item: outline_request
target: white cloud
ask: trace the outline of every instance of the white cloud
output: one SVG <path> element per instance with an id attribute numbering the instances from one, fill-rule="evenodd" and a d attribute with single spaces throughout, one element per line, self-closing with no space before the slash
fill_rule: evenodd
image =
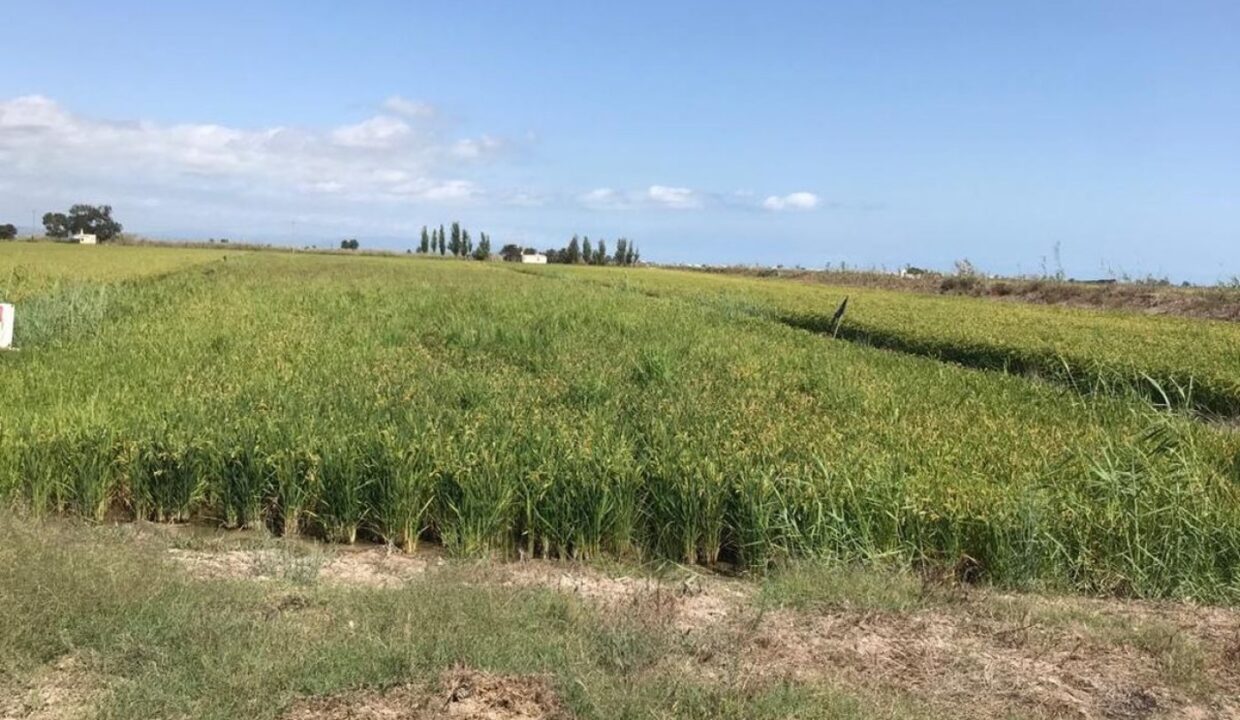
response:
<path id="1" fill-rule="evenodd" d="M 654 203 L 668 208 L 679 209 L 696 209 L 702 207 L 702 200 L 696 192 L 688 188 L 657 185 L 651 185 L 647 192 L 648 199 Z"/>
<path id="2" fill-rule="evenodd" d="M 47 194 L 76 195 L 89 188 L 119 195 L 121 186 L 135 196 L 210 197 L 213 202 L 244 201 L 257 197 L 332 196 L 349 202 L 463 202 L 485 195 L 475 181 L 459 177 L 442 177 L 442 171 L 459 167 L 462 156 L 480 163 L 496 156 L 504 143 L 493 137 L 453 138 L 416 120 L 430 113 L 429 107 L 392 97 L 384 104 L 392 114 L 377 114 L 360 122 L 323 130 L 276 127 L 249 129 L 206 123 L 164 124 L 143 121 L 111 122 L 80 115 L 43 96 L 28 96 L 0 102 L 0 162 L 8 178 Z"/>
<path id="3" fill-rule="evenodd" d="M 421 102 L 408 100 L 400 96 L 391 96 L 381 105 L 384 111 L 403 117 L 416 119 L 433 117 L 437 114 L 433 105 Z"/>
<path id="4" fill-rule="evenodd" d="M 608 187 L 600 187 L 578 196 L 578 200 L 581 204 L 594 209 L 624 209 L 632 206 L 630 199 L 623 193 Z"/>
<path id="5" fill-rule="evenodd" d="M 481 189 L 472 182 L 461 180 L 453 180 L 434 184 L 418 191 L 415 195 L 429 200 L 448 201 L 454 201 L 474 199 L 482 194 Z"/>
<path id="6" fill-rule="evenodd" d="M 499 151 L 504 146 L 502 141 L 488 135 L 484 135 L 476 139 L 470 138 L 458 140 L 453 146 L 453 154 L 461 158 L 474 159 L 492 155 Z"/>
<path id="7" fill-rule="evenodd" d="M 503 204 L 515 207 L 523 207 L 528 208 L 545 206 L 547 202 L 547 197 L 540 193 L 518 190 L 504 193 L 499 199 Z"/>
<path id="8" fill-rule="evenodd" d="M 338 128 L 332 131 L 331 137 L 336 143 L 345 147 L 379 149 L 395 148 L 411 135 L 413 129 L 405 122 L 394 117 L 379 115 L 359 123 Z"/>
<path id="9" fill-rule="evenodd" d="M 795 210 L 810 210 L 816 208 L 820 202 L 818 196 L 812 193 L 801 191 L 782 196 L 769 196 L 762 202 L 762 207 L 772 211 Z"/>

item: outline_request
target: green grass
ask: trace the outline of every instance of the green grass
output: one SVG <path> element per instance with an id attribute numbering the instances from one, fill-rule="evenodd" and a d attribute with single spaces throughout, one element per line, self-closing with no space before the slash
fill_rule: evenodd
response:
<path id="1" fill-rule="evenodd" d="M 822 338 L 782 323 L 765 286 L 661 271 L 551 268 L 544 271 L 493 264 L 258 252 L 207 263 L 163 259 L 164 248 L 117 248 L 139 269 L 182 263 L 176 271 L 96 276 L 59 255 L 44 262 L 86 293 L 107 297 L 105 313 L 83 302 L 39 327 L 17 325 L 21 352 L 0 357 L 0 496 L 39 512 L 69 512 L 99 519 L 109 512 L 166 521 L 193 519 L 350 541 L 365 537 L 408 547 L 427 537 L 462 555 L 641 558 L 712 564 L 724 558 L 756 569 L 794 557 L 959 568 L 961 577 L 1011 586 L 1047 585 L 1091 592 L 1233 600 L 1240 596 L 1240 439 L 1178 415 L 1158 414 L 1128 395 L 1081 396 L 1062 387 Z M 55 281 L 18 305 L 62 302 Z"/>
<path id="2" fill-rule="evenodd" d="M 904 568 L 886 569 L 872 565 L 848 565 L 836 563 L 808 562 L 782 568 L 766 577 L 762 585 L 761 598 L 765 607 L 787 607 L 805 611 L 819 612 L 839 610 L 872 611 L 898 613 L 909 612 L 943 600 L 948 595 Z"/>
<path id="3" fill-rule="evenodd" d="M 610 617 L 574 599 L 548 590 L 503 588 L 474 582 L 450 568 L 438 571 L 433 582 L 416 582 L 398 589 L 338 588 L 311 583 L 195 580 L 165 564 L 159 544 L 138 545 L 116 533 L 86 532 L 76 527 L 0 519 L 0 692 L 7 692 L 63 657 L 77 657 L 99 691 L 91 699 L 100 718 L 278 718 L 297 698 L 329 695 L 353 689 L 381 689 L 406 683 L 431 685 L 441 672 L 460 666 L 491 673 L 546 675 L 575 718 L 866 718 L 919 716 L 825 687 L 779 683 L 749 689 L 690 677 L 671 677 L 654 669 L 667 654 L 690 652 L 679 635 L 635 616 Z"/>

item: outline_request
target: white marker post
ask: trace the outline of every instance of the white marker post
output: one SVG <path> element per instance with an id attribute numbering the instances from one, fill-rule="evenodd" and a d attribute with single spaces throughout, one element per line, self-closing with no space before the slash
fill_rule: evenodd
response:
<path id="1" fill-rule="evenodd" d="M 13 305 L 0 303 L 0 350 L 11 349 L 13 337 L 14 327 L 15 310 Z"/>

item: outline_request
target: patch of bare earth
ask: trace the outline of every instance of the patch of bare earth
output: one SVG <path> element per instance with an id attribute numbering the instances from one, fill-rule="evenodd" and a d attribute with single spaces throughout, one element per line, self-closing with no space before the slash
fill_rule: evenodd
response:
<path id="1" fill-rule="evenodd" d="M 881 693 L 895 691 L 917 699 L 947 715 L 961 717 L 1000 717 L 1016 714 L 1046 717 L 1135 719 L 1151 717 L 1194 718 L 1240 718 L 1240 664 L 1228 657 L 1240 631 L 1236 613 L 1222 610 L 1085 601 L 1086 621 L 1037 619 L 1063 617 L 1052 612 L 1023 618 L 993 614 L 983 600 L 972 600 L 960 606 L 901 613 L 849 612 L 800 613 L 783 609 L 760 617 L 735 634 L 736 654 L 712 656 L 708 664 L 741 682 L 762 683 L 778 680 L 841 682 Z M 1151 642 L 1141 627 L 1155 617 L 1172 629 Z"/>
<path id="2" fill-rule="evenodd" d="M 582 565 L 571 565 L 549 561 L 525 561 L 504 566 L 499 576 L 502 585 L 520 587 L 542 587 L 573 595 L 610 610 L 630 609 L 637 612 L 654 613 L 671 621 L 676 628 L 686 631 L 714 626 L 726 622 L 752 594 L 752 587 L 746 583 L 711 576 L 691 575 L 675 578 L 624 576 L 611 576 Z"/>
<path id="3" fill-rule="evenodd" d="M 546 720 L 568 717 L 557 696 L 546 679 L 536 676 L 499 675 L 458 668 L 444 673 L 436 686 L 428 687 L 409 684 L 382 691 L 357 691 L 329 697 L 301 700 L 282 716 L 282 720 L 428 720 L 436 718 L 453 718 L 461 720 Z"/>
<path id="4" fill-rule="evenodd" d="M 12 684 L 0 683 L 0 720 L 72 720 L 93 717 L 96 705 L 105 690 L 100 678 L 89 670 L 80 658 L 71 654 L 40 670 L 24 682 Z"/>
<path id="5" fill-rule="evenodd" d="M 425 572 L 428 566 L 426 559 L 390 551 L 385 548 L 376 547 L 329 553 L 324 555 L 299 555 L 278 549 L 192 550 L 172 548 L 168 551 L 170 558 L 199 579 L 247 579 L 258 580 L 287 579 L 307 582 L 316 580 L 330 584 L 372 587 L 398 587 Z"/>

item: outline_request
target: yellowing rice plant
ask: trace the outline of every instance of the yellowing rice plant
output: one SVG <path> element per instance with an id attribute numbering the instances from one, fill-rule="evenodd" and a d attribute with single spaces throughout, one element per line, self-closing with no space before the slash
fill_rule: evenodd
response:
<path id="1" fill-rule="evenodd" d="M 1038 584 L 1147 596 L 1240 598 L 1240 444 L 1235 433 L 1178 414 L 1160 413 L 1129 393 L 1084 394 L 1019 375 L 982 371 L 839 340 L 789 325 L 787 315 L 834 311 L 830 291 L 651 270 L 526 268 L 504 264 L 320 255 L 125 248 L 136 272 L 87 267 L 80 254 L 50 255 L 41 262 L 59 276 L 19 302 L 18 352 L 0 356 L 0 497 L 38 511 L 258 526 L 349 543 L 362 536 L 407 548 L 429 538 L 458 553 L 586 558 L 604 554 L 710 564 L 726 561 L 756 568 L 796 556 L 875 560 L 953 569 L 963 577 L 1011 586 Z M 977 330 L 1015 307 L 942 300 L 942 343 Z M 850 322 L 875 322 L 920 297 L 869 292 Z M 1060 340 L 1075 355 L 1120 364 L 1118 346 L 1094 343 Z M 67 288 L 106 297 L 106 312 L 66 297 Z M 0 246 L 0 268 L 13 266 L 10 247 L 62 253 L 62 247 Z M 1097 316 L 1120 334 L 1134 332 L 1124 316 Z M 25 307 L 60 307 L 41 319 L 21 320 Z"/>
<path id="2" fill-rule="evenodd" d="M 907 294 L 882 290 L 688 272 L 663 271 L 626 277 L 594 268 L 549 269 L 585 281 L 622 286 L 631 290 L 721 304 L 800 327 L 875 346 L 956 362 L 968 366 L 1034 375 L 1068 385 L 1080 392 L 1134 390 L 1158 404 L 1191 408 L 1226 417 L 1240 416 L 1240 325 L 1223 321 L 1038 305 L 976 298 Z M 838 332 L 830 320 L 845 296 L 851 299 Z"/>

